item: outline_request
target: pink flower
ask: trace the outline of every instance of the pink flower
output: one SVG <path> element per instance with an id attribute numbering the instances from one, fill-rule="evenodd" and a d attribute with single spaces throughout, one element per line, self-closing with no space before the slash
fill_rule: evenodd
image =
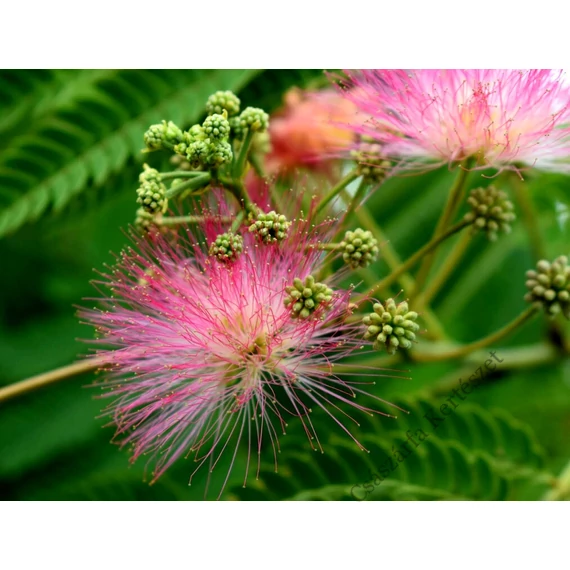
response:
<path id="1" fill-rule="evenodd" d="M 353 104 L 333 90 L 315 91 L 303 91 L 297 88 L 293 88 L 285 94 L 285 106 L 271 117 L 269 129 L 272 150 L 266 158 L 266 168 L 269 174 L 292 171 L 300 167 L 306 167 L 316 170 L 326 170 L 330 165 L 330 160 L 336 156 L 335 152 L 349 148 L 353 142 L 353 134 L 342 128 L 339 123 L 351 121 L 356 117 L 356 110 Z"/>
<path id="2" fill-rule="evenodd" d="M 349 129 L 360 134 L 371 136 L 383 145 L 383 154 L 399 162 L 399 168 L 410 169 L 432 167 L 473 158 L 476 162 L 475 168 L 517 169 L 522 165 L 551 171 L 570 172 L 570 87 L 563 79 L 562 73 L 549 70 L 460 70 L 364 70 L 349 74 L 353 88 L 344 91 L 345 97 L 357 105 L 364 118 L 361 122 L 350 122 Z"/>
<path id="3" fill-rule="evenodd" d="M 354 395 L 363 391 L 333 373 L 334 362 L 362 346 L 362 328 L 348 323 L 350 291 L 338 290 L 308 318 L 294 318 L 292 308 L 285 302 L 294 278 L 317 276 L 323 253 L 312 247 L 318 238 L 308 223 L 296 222 L 287 239 L 279 244 L 263 244 L 247 231 L 243 232 L 243 252 L 231 262 L 221 262 L 203 251 L 221 233 L 228 230 L 213 220 L 205 228 L 206 247 L 200 246 L 192 234 L 174 240 L 154 234 L 137 243 L 140 253 L 129 247 L 103 283 L 113 295 L 102 299 L 102 308 L 81 312 L 98 331 L 99 355 L 106 362 L 105 396 L 114 398 L 107 410 L 117 427 L 116 438 L 133 449 L 132 461 L 145 454 L 154 465 L 153 482 L 180 456 L 195 455 L 199 468 L 206 462 L 212 471 L 225 449 L 233 442 L 232 467 L 241 441 L 247 441 L 248 456 L 259 453 L 266 438 L 277 454 L 279 432 L 284 430 L 288 416 L 298 416 L 310 440 L 320 446 L 308 414 L 310 406 L 321 406 L 347 434 L 351 433 L 335 415 L 340 401 L 370 413 L 374 412 L 354 402 Z"/>

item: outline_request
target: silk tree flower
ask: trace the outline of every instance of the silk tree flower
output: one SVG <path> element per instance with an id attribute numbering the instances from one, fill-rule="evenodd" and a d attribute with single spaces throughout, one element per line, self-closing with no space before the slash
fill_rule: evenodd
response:
<path id="1" fill-rule="evenodd" d="M 266 158 L 266 168 L 269 174 L 291 171 L 303 167 L 314 170 L 326 170 L 330 165 L 331 158 L 335 158 L 340 150 L 348 149 L 352 145 L 354 138 L 353 134 L 345 130 L 339 123 L 355 120 L 357 111 L 355 106 L 350 100 L 345 99 L 332 89 L 320 91 L 304 91 L 294 87 L 286 93 L 283 107 L 271 117 L 269 128 L 271 151 Z"/>
<path id="2" fill-rule="evenodd" d="M 104 363 L 103 397 L 113 398 L 106 411 L 116 426 L 115 441 L 132 448 L 132 462 L 144 454 L 153 466 L 152 483 L 179 457 L 194 455 L 198 465 L 191 477 L 206 462 L 210 472 L 233 441 L 230 472 L 241 441 L 247 441 L 248 456 L 261 453 L 264 441 L 272 446 L 275 457 L 279 448 L 278 433 L 284 430 L 290 415 L 302 422 L 312 447 L 320 447 L 309 414 L 311 407 L 321 406 L 344 432 L 351 433 L 338 416 L 350 417 L 338 404 L 348 404 L 365 413 L 383 413 L 358 404 L 353 398 L 364 390 L 333 372 L 334 363 L 362 346 L 362 328 L 346 321 L 352 310 L 349 290 L 324 288 L 328 295 L 321 306 L 312 306 L 310 316 L 292 312 L 291 298 L 295 283 L 312 281 L 310 276 L 318 276 L 323 253 L 312 246 L 321 238 L 306 222 L 295 222 L 286 240 L 269 245 L 262 244 L 252 232 L 243 231 L 243 251 L 224 263 L 207 253 L 208 247 L 225 228 L 211 220 L 204 229 L 205 243 L 200 244 L 191 233 L 175 238 L 151 234 L 123 252 L 113 270 L 98 284 L 112 293 L 100 300 L 102 308 L 82 311 L 82 316 L 97 329 L 98 356 Z M 311 294 L 320 289 L 316 283 Z"/>
<path id="3" fill-rule="evenodd" d="M 522 167 L 533 167 L 549 171 L 570 172 L 570 88 L 561 71 L 543 70 L 365 70 L 348 73 L 351 87 L 342 91 L 345 97 L 357 106 L 363 118 L 361 122 L 353 121 L 346 125 L 350 131 L 371 137 L 382 145 L 384 155 L 396 161 L 396 170 L 424 169 L 473 158 L 472 169 L 490 168 L 518 170 Z"/>

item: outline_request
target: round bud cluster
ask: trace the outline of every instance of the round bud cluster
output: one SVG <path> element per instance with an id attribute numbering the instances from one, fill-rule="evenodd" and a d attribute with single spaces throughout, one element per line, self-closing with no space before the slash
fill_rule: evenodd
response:
<path id="1" fill-rule="evenodd" d="M 391 163 L 383 157 L 381 145 L 372 142 L 368 142 L 368 139 L 365 139 L 359 144 L 358 149 L 353 150 L 351 153 L 352 158 L 357 162 L 357 174 L 370 182 L 375 183 L 381 182 L 385 178 L 387 170 L 391 167 Z"/>
<path id="2" fill-rule="evenodd" d="M 565 256 L 560 256 L 551 263 L 545 260 L 538 261 L 536 270 L 531 270 L 526 273 L 527 278 L 526 285 L 529 291 L 525 296 L 525 300 L 532 303 L 537 303 L 541 305 L 549 315 L 554 316 L 562 312 L 566 318 L 570 319 L 570 268 L 568 265 L 568 258 Z"/>
<path id="3" fill-rule="evenodd" d="M 267 213 L 260 212 L 257 216 L 256 221 L 249 226 L 249 231 L 256 234 L 261 241 L 266 244 L 278 243 L 287 237 L 288 230 L 291 224 L 284 215 L 278 214 L 274 211 L 271 211 Z"/>
<path id="4" fill-rule="evenodd" d="M 402 302 L 397 305 L 393 299 L 388 299 L 383 306 L 381 303 L 375 303 L 373 307 L 374 311 L 362 319 L 367 328 L 364 338 L 368 340 L 372 340 L 374 348 L 378 350 L 386 349 L 389 354 L 394 354 L 399 347 L 409 349 L 416 337 L 416 333 L 420 326 L 415 322 L 418 316 L 417 312 L 409 311 L 407 302 Z"/>
<path id="5" fill-rule="evenodd" d="M 159 150 L 164 148 L 171 149 L 184 140 L 184 135 L 181 129 L 175 125 L 172 121 L 162 121 L 162 123 L 153 125 L 147 130 L 143 136 L 144 142 L 146 146 L 149 150 Z"/>
<path id="6" fill-rule="evenodd" d="M 292 312 L 291 317 L 305 319 L 312 315 L 319 307 L 327 307 L 332 302 L 333 291 L 326 284 L 315 282 L 314 276 L 310 275 L 305 278 L 304 282 L 298 278 L 293 279 L 293 285 L 284 287 L 288 295 L 284 300 L 285 306 L 291 307 Z"/>
<path id="7" fill-rule="evenodd" d="M 245 135 L 245 131 L 241 124 L 241 120 L 239 116 L 235 117 L 230 117 L 228 120 L 233 138 L 237 140 L 243 140 Z"/>
<path id="8" fill-rule="evenodd" d="M 240 109 L 240 100 L 232 91 L 218 91 L 209 97 L 206 106 L 206 111 L 209 115 L 220 114 L 225 110 L 230 118 L 231 117 L 238 114 Z"/>
<path id="9" fill-rule="evenodd" d="M 218 235 L 213 243 L 211 243 L 209 250 L 209 255 L 217 258 L 221 262 L 229 262 L 235 260 L 243 250 L 243 239 L 241 235 L 229 232 Z"/>
<path id="10" fill-rule="evenodd" d="M 486 188 L 478 188 L 471 191 L 467 200 L 472 210 L 464 216 L 465 220 L 473 224 L 473 231 L 484 230 L 489 240 L 496 241 L 499 230 L 508 233 L 512 230 L 510 224 L 516 217 L 512 211 L 514 208 L 513 203 L 509 201 L 506 193 L 496 189 L 493 185 Z"/>
<path id="11" fill-rule="evenodd" d="M 227 139 L 230 133 L 230 126 L 226 117 L 221 114 L 214 114 L 208 116 L 204 121 L 202 126 L 204 134 L 209 138 L 217 141 Z"/>
<path id="12" fill-rule="evenodd" d="M 137 209 L 134 225 L 136 229 L 142 232 L 148 232 L 157 225 L 157 219 L 161 217 L 161 214 L 154 215 L 148 212 L 142 207 Z"/>
<path id="13" fill-rule="evenodd" d="M 137 190 L 137 203 L 141 204 L 142 208 L 150 214 L 164 213 L 167 209 L 168 201 L 166 195 L 166 187 L 161 180 L 159 172 L 145 164 L 143 172 L 139 176 L 139 181 L 141 185 Z"/>
<path id="14" fill-rule="evenodd" d="M 342 242 L 340 243 L 343 259 L 352 269 L 356 269 L 360 267 L 365 268 L 371 263 L 375 261 L 378 255 L 379 251 L 376 240 L 370 231 L 366 231 L 360 228 L 353 231 L 347 231 Z"/>
<path id="15" fill-rule="evenodd" d="M 186 152 L 186 156 L 188 161 L 193 168 L 197 168 L 203 165 L 207 164 L 209 155 L 209 147 L 208 143 L 202 140 L 196 140 L 188 145 Z"/>
<path id="16" fill-rule="evenodd" d="M 210 144 L 208 149 L 209 153 L 206 159 L 206 163 L 211 166 L 217 167 L 232 161 L 233 156 L 232 147 L 228 141 L 219 141 L 214 144 Z"/>
<path id="17" fill-rule="evenodd" d="M 269 115 L 260 108 L 248 107 L 239 115 L 239 126 L 243 129 L 248 129 L 253 132 L 259 132 L 264 131 L 267 129 L 269 122 Z"/>

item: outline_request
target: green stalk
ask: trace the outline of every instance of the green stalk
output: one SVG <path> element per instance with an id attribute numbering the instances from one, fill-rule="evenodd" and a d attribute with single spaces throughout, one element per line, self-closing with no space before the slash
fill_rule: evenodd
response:
<path id="1" fill-rule="evenodd" d="M 413 359 L 418 362 L 428 362 L 452 359 L 460 358 L 466 356 L 474 351 L 491 345 L 506 337 L 519 327 L 536 315 L 539 310 L 536 306 L 530 306 L 510 323 L 494 333 L 477 341 L 459 347 L 451 350 L 440 352 L 416 351 L 413 355 Z"/>
<path id="2" fill-rule="evenodd" d="M 187 181 L 170 188 L 166 193 L 167 198 L 171 199 L 177 196 L 182 192 L 186 190 L 196 190 L 205 186 L 210 182 L 211 178 L 211 174 L 209 172 L 205 172 L 198 175 Z"/>
<path id="3" fill-rule="evenodd" d="M 381 291 L 387 288 L 418 262 L 423 257 L 431 252 L 441 243 L 446 239 L 471 224 L 471 222 L 464 220 L 462 220 L 447 230 L 430 241 L 417 251 L 394 271 L 374 286 L 370 292 Z"/>
<path id="4" fill-rule="evenodd" d="M 468 162 L 464 161 L 459 167 L 459 172 L 450 191 L 447 202 L 439 219 L 431 240 L 438 238 L 445 230 L 453 218 L 461 201 L 469 171 L 467 170 Z M 425 257 L 416 277 L 416 287 L 413 294 L 417 294 L 422 290 L 429 275 L 435 256 L 432 254 Z"/>
<path id="5" fill-rule="evenodd" d="M 174 216 L 164 217 L 160 220 L 159 225 L 172 226 L 182 224 L 199 224 L 204 222 L 206 218 L 205 216 L 194 216 L 191 215 L 187 216 Z M 233 218 L 229 216 L 223 216 L 215 218 L 222 223 L 229 223 L 233 221 Z"/>
<path id="6" fill-rule="evenodd" d="M 380 253 L 386 262 L 391 271 L 397 269 L 402 263 L 398 255 L 392 246 L 390 241 L 385 235 L 373 216 L 365 206 L 355 210 L 355 216 L 364 229 L 369 229 L 373 233 L 379 244 Z M 428 329 L 428 335 L 435 339 L 441 339 L 446 337 L 445 331 L 437 318 L 429 308 L 424 307 L 422 315 Z M 398 280 L 404 290 L 409 292 L 414 289 L 415 285 L 414 278 L 406 272 L 399 276 Z M 346 190 L 342 194 L 344 199 L 348 201 L 351 198 Z M 372 277 L 372 272 L 370 267 L 363 270 L 368 276 Z M 369 283 L 373 283 L 377 280 L 375 274 Z"/>
<path id="7" fill-rule="evenodd" d="M 547 257 L 546 250 L 540 231 L 533 203 L 529 193 L 528 188 L 515 172 L 510 178 L 512 188 L 522 215 L 522 221 L 529 235 L 531 250 L 535 261 L 542 259 Z"/>
<path id="8" fill-rule="evenodd" d="M 233 166 L 232 171 L 232 176 L 234 180 L 239 180 L 243 175 L 245 169 L 245 165 L 247 158 L 251 145 L 253 139 L 254 133 L 251 129 L 247 129 L 245 137 L 240 147 L 239 154 Z"/>
<path id="9" fill-rule="evenodd" d="M 96 370 L 103 365 L 102 360 L 95 357 L 89 359 L 83 360 L 27 379 L 4 387 L 0 388 L 0 402 L 7 400 L 65 379 Z"/>
<path id="10" fill-rule="evenodd" d="M 427 305 L 437 293 L 445 282 L 465 252 L 472 238 L 471 232 L 465 232 L 455 244 L 429 285 L 418 297 L 418 306 L 423 305 Z"/>
<path id="11" fill-rule="evenodd" d="M 320 213 L 324 208 L 327 205 L 353 181 L 357 179 L 359 175 L 356 170 L 353 170 L 337 183 L 321 201 L 317 207 L 316 206 L 315 214 Z"/>
<path id="12" fill-rule="evenodd" d="M 345 222 L 349 220 L 349 218 L 361 201 L 363 196 L 369 185 L 368 181 L 364 177 L 360 183 L 355 194 L 350 201 L 347 208 L 344 218 Z"/>
<path id="13" fill-rule="evenodd" d="M 174 171 L 166 173 L 161 173 L 160 176 L 161 180 L 166 180 L 180 178 L 191 178 L 199 176 L 205 173 L 202 171 L 186 171 Z"/>

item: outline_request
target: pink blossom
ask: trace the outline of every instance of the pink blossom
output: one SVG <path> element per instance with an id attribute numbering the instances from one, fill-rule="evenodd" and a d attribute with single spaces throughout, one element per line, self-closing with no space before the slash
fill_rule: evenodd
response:
<path id="1" fill-rule="evenodd" d="M 321 406 L 348 435 L 350 431 L 337 416 L 350 417 L 337 405 L 343 402 L 368 413 L 375 412 L 353 401 L 362 390 L 333 372 L 334 363 L 362 346 L 362 328 L 346 321 L 352 310 L 349 304 L 350 291 L 336 289 L 329 305 L 318 308 L 311 319 L 292 318 L 291 309 L 285 305 L 285 287 L 295 279 L 318 274 L 323 253 L 312 247 L 319 237 L 305 222 L 296 222 L 288 239 L 280 244 L 263 245 L 245 230 L 243 251 L 233 263 L 223 263 L 205 253 L 217 234 L 228 230 L 213 220 L 204 229 L 206 243 L 199 244 L 189 230 L 184 237 L 151 236 L 121 254 L 119 261 L 101 284 L 113 293 L 101 299 L 102 309 L 85 310 L 81 313 L 98 331 L 99 356 L 106 362 L 104 396 L 114 398 L 107 410 L 116 425 L 116 440 L 132 449 L 132 461 L 145 454 L 153 465 L 152 482 L 180 457 L 194 455 L 199 467 L 206 463 L 210 472 L 233 441 L 232 467 L 241 441 L 247 441 L 248 456 L 259 453 L 266 438 L 277 455 L 279 433 L 284 431 L 288 416 L 295 416 L 302 422 L 312 446 L 321 447 L 308 414 L 312 405 Z"/>
<path id="2" fill-rule="evenodd" d="M 570 87 L 565 81 L 562 73 L 549 70 L 366 70 L 348 73 L 352 87 L 344 91 L 345 97 L 355 103 L 364 118 L 361 122 L 352 121 L 348 126 L 351 131 L 372 137 L 382 144 L 384 154 L 395 160 L 401 169 L 423 169 L 473 158 L 477 169 L 489 168 L 518 170 L 521 165 L 559 172 L 570 172 Z"/>

